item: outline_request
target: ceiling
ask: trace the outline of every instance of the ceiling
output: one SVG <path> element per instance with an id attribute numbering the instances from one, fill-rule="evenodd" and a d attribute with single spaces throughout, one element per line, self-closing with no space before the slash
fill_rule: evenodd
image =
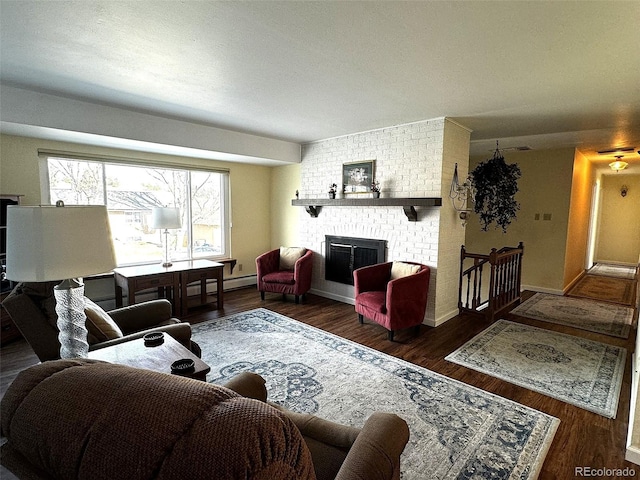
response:
<path id="1" fill-rule="evenodd" d="M 0 81 L 6 85 L 202 124 L 301 143 L 431 118 L 449 117 L 472 130 L 471 154 L 490 154 L 497 139 L 504 148 L 526 146 L 536 149 L 576 147 L 591 158 L 608 163 L 614 155 L 598 156 L 595 151 L 630 146 L 636 147 L 624 160 L 640 163 L 640 1 L 564 1 L 560 2 L 386 1 L 273 1 L 62 1 L 2 0 L 0 4 Z"/>

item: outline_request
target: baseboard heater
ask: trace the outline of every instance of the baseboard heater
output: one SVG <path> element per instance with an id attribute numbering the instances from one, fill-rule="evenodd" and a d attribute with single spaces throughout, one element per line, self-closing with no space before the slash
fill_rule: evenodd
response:
<path id="1" fill-rule="evenodd" d="M 326 235 L 325 238 L 325 280 L 351 285 L 353 285 L 353 270 L 366 266 L 384 262 L 386 257 L 386 240 L 380 240 Z"/>

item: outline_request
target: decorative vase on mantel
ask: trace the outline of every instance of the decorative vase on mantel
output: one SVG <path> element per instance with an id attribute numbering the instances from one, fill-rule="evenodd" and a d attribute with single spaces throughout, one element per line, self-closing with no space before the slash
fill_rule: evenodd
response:
<path id="1" fill-rule="evenodd" d="M 372 182 L 371 186 L 372 198 L 380 198 L 380 184 L 378 180 L 376 180 Z"/>
<path id="2" fill-rule="evenodd" d="M 335 199 L 336 195 L 336 193 L 334 192 L 329 192 L 328 194 L 330 199 Z"/>
<path id="3" fill-rule="evenodd" d="M 335 199 L 336 195 L 337 188 L 337 184 L 333 183 L 334 184 L 331 184 L 328 191 L 329 197 L 331 199 Z"/>

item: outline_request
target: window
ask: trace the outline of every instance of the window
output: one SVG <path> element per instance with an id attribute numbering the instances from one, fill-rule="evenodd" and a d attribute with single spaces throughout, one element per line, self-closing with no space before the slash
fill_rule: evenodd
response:
<path id="1" fill-rule="evenodd" d="M 107 206 L 118 265 L 126 265 L 156 262 L 163 258 L 165 236 L 163 231 L 150 228 L 151 211 L 153 207 L 179 207 L 182 217 L 182 228 L 169 231 L 168 240 L 170 259 L 183 260 L 198 258 L 221 258 L 230 257 L 229 186 L 229 172 L 184 169 L 128 164 L 107 161 L 78 159 L 46 155 L 49 195 L 52 204 L 61 199 L 66 205 L 81 204 L 98 204 Z"/>

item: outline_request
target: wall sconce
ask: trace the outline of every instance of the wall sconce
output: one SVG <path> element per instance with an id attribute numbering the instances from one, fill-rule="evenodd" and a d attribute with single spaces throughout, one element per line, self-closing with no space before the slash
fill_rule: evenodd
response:
<path id="1" fill-rule="evenodd" d="M 628 192 L 629 187 L 626 185 L 622 185 L 621 190 L 620 188 L 620 193 L 622 197 L 626 197 L 626 196 Z"/>
<path id="2" fill-rule="evenodd" d="M 461 221 L 462 226 L 465 227 L 469 220 L 471 216 L 471 211 L 469 210 L 464 210 L 459 212 L 459 217 Z"/>

